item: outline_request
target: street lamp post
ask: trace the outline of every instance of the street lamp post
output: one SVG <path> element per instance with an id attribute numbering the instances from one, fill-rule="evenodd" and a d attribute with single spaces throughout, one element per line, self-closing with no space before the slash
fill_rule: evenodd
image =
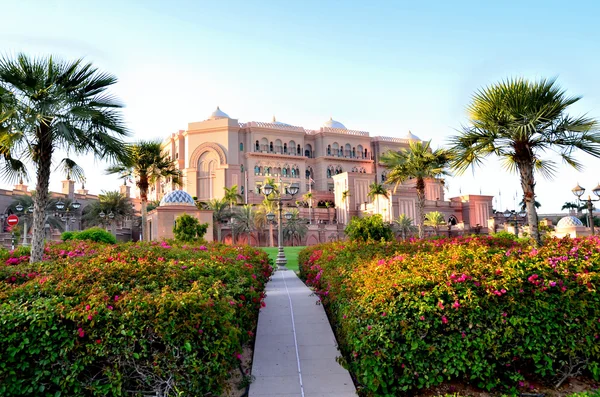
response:
<path id="1" fill-rule="evenodd" d="M 518 226 L 518 218 L 525 218 L 527 214 L 526 211 L 522 211 L 518 212 L 513 210 L 514 211 L 511 211 L 507 209 L 504 213 L 503 211 L 503 215 L 508 221 L 512 217 L 514 217 L 515 225 L 515 234 L 518 238 L 519 237 Z"/>
<path id="2" fill-rule="evenodd" d="M 283 198 L 283 193 L 281 193 L 275 198 L 268 198 L 274 192 L 275 188 L 267 183 L 263 188 L 263 192 L 267 200 L 277 202 L 279 215 L 278 220 L 278 254 L 276 260 L 277 268 L 284 267 L 287 263 L 287 259 L 286 259 L 282 243 L 283 239 L 283 201 L 291 201 L 298 192 L 299 188 L 298 184 L 292 183 L 286 191 L 285 193 L 291 196 L 287 198 Z M 274 214 L 271 213 L 267 215 L 267 219 L 274 220 Z M 279 181 L 281 191 L 283 191 L 283 183 L 280 177 Z M 286 213 L 286 218 L 291 219 L 292 215 L 291 213 Z"/>
<path id="3" fill-rule="evenodd" d="M 593 206 L 592 202 L 596 202 L 600 201 L 600 183 L 591 191 L 599 198 L 593 200 L 589 194 L 587 200 L 582 200 L 581 197 L 585 191 L 578 183 L 577 186 L 572 189 L 573 194 L 575 195 L 580 203 L 585 202 L 587 206 L 588 214 L 588 224 L 590 228 L 591 234 L 593 236 L 595 232 L 594 228 L 593 215 Z"/>
<path id="4" fill-rule="evenodd" d="M 70 214 L 70 209 L 77 211 L 81 207 L 81 203 L 75 201 L 71 203 L 68 207 L 63 202 L 59 200 L 55 205 L 56 209 L 59 211 L 66 211 L 61 218 L 65 223 L 65 231 L 69 231 L 69 221 L 75 224 L 76 220 L 76 214 Z"/>

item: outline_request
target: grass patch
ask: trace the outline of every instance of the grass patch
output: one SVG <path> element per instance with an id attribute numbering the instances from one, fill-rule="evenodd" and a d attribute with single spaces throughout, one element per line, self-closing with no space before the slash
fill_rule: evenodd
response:
<path id="1" fill-rule="evenodd" d="M 298 265 L 298 256 L 299 252 L 305 248 L 303 245 L 298 247 L 284 247 L 284 252 L 287 259 L 287 263 L 286 267 L 291 270 L 297 271 L 299 270 Z M 277 255 L 278 251 L 278 247 L 261 247 L 269 256 L 275 262 Z"/>

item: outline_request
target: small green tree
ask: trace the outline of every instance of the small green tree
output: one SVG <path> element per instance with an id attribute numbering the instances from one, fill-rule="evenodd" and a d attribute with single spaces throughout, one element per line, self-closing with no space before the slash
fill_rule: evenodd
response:
<path id="1" fill-rule="evenodd" d="M 363 217 L 364 218 L 353 217 L 349 224 L 345 229 L 345 233 L 350 240 L 369 241 L 391 241 L 394 237 L 394 236 L 391 226 L 387 223 L 383 221 L 383 217 L 379 214 L 375 214 L 375 215 Z"/>
<path id="2" fill-rule="evenodd" d="M 414 228 L 413 224 L 413 220 L 405 214 L 401 214 L 396 220 L 395 218 L 392 228 L 399 232 L 401 235 L 403 240 L 406 240 L 407 234 L 413 232 Z"/>
<path id="3" fill-rule="evenodd" d="M 439 235 L 439 227 L 446 224 L 444 217 L 444 215 L 438 211 L 434 211 L 426 214 L 424 224 L 433 228 L 436 236 Z"/>
<path id="4" fill-rule="evenodd" d="M 174 229 L 173 227 L 173 232 L 176 240 L 187 242 L 191 242 L 203 239 L 203 237 L 206 233 L 208 229 L 209 225 L 208 223 L 201 224 L 197 219 L 187 214 L 183 214 L 176 219 Z"/>

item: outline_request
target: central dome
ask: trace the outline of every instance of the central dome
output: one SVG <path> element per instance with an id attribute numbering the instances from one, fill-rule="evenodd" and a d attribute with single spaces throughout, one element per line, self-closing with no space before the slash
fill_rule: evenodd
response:
<path id="1" fill-rule="evenodd" d="M 195 206 L 195 202 L 191 195 L 184 191 L 180 190 L 175 190 L 168 193 L 164 196 L 160 202 L 159 206 L 180 205 L 191 206 Z"/>
<path id="2" fill-rule="evenodd" d="M 277 125 L 286 126 L 290 126 L 289 124 L 278 121 L 277 121 L 275 116 L 273 116 L 272 119 L 272 123 Z"/>
<path id="3" fill-rule="evenodd" d="M 417 136 L 415 135 L 409 130 L 407 135 L 406 135 L 405 139 L 417 141 L 421 141 L 421 139 Z"/>
<path id="4" fill-rule="evenodd" d="M 347 129 L 342 123 L 334 120 L 330 117 L 330 119 L 323 124 L 323 127 L 333 128 L 340 129 Z"/>
<path id="5" fill-rule="evenodd" d="M 221 110 L 220 109 L 218 105 L 216 109 L 216 110 L 212 112 L 209 118 L 211 120 L 226 118 L 230 118 L 229 117 L 226 113 Z"/>
<path id="6" fill-rule="evenodd" d="M 570 227 L 577 227 L 584 226 L 580 219 L 574 216 L 567 216 L 560 219 L 556 226 L 557 228 Z"/>

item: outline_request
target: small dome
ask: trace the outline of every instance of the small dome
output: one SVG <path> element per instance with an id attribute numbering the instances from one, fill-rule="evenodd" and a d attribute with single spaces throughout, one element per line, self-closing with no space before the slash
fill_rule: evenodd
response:
<path id="1" fill-rule="evenodd" d="M 406 136 L 405 135 L 405 139 L 419 141 L 421 141 L 421 139 L 415 135 L 409 130 Z"/>
<path id="2" fill-rule="evenodd" d="M 210 119 L 212 120 L 225 118 L 229 118 L 229 117 L 226 113 L 221 110 L 220 109 L 218 105 L 216 109 L 216 110 L 212 112 L 209 118 Z"/>
<path id="3" fill-rule="evenodd" d="M 556 226 L 558 228 L 571 227 L 575 227 L 584 226 L 580 219 L 574 216 L 567 216 L 560 219 Z"/>
<path id="4" fill-rule="evenodd" d="M 330 117 L 330 119 L 323 124 L 323 127 L 333 128 L 340 129 L 347 129 L 342 123 L 334 120 Z"/>
<path id="5" fill-rule="evenodd" d="M 168 193 L 164 196 L 160 202 L 159 206 L 180 205 L 184 205 L 189 206 L 187 205 L 195 206 L 195 203 L 191 195 L 184 191 L 180 190 L 175 190 Z"/>
<path id="6" fill-rule="evenodd" d="M 276 116 L 273 116 L 272 121 L 273 125 L 274 124 L 285 126 L 290 126 L 289 124 L 277 121 L 275 117 Z"/>

